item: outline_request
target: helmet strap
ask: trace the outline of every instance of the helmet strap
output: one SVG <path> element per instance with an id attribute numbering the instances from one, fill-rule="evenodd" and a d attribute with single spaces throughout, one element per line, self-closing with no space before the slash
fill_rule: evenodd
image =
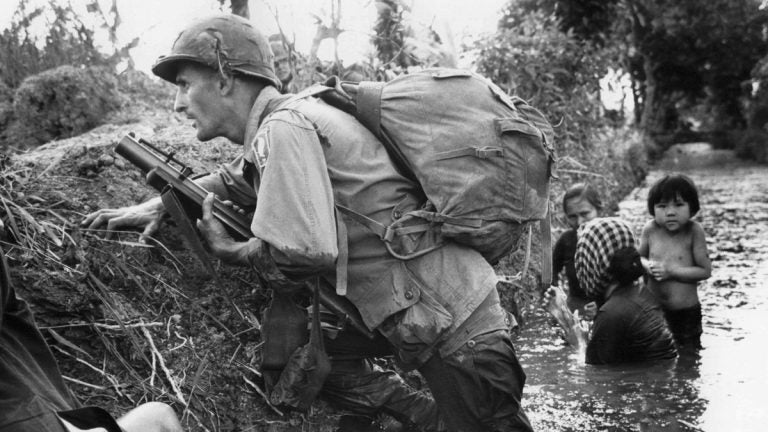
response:
<path id="1" fill-rule="evenodd" d="M 222 53 L 221 45 L 221 41 L 216 37 L 216 44 L 214 48 L 217 60 L 219 73 L 225 79 L 232 76 L 232 72 L 230 64 L 226 58 L 226 54 Z"/>

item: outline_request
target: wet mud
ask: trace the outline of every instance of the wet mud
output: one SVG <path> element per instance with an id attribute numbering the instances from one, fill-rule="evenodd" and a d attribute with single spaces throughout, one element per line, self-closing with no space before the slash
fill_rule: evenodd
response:
<path id="1" fill-rule="evenodd" d="M 621 203 L 618 215 L 630 222 L 637 235 L 649 217 L 646 204 L 648 186 L 666 172 L 681 172 L 691 177 L 699 188 L 701 209 L 695 219 L 704 227 L 713 268 L 712 277 L 698 286 L 703 310 L 703 350 L 696 353 L 682 353 L 678 359 L 662 363 L 614 367 L 597 367 L 584 365 L 584 354 L 565 344 L 543 309 L 535 313 L 517 338 L 516 347 L 528 377 L 523 403 L 536 429 L 542 431 L 764 431 L 768 422 L 768 411 L 764 408 L 768 398 L 768 346 L 768 294 L 765 289 L 768 278 L 768 168 L 736 159 L 730 151 L 713 150 L 708 144 L 699 143 L 673 146 L 649 174 L 644 184 L 637 188 Z"/>

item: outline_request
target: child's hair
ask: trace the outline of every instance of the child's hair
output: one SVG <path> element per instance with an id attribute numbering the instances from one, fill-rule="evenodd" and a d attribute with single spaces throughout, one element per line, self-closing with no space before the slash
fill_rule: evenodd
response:
<path id="1" fill-rule="evenodd" d="M 602 210 L 603 207 L 602 202 L 598 193 L 589 183 L 577 183 L 568 188 L 563 197 L 562 204 L 564 212 L 566 209 L 566 204 L 568 200 L 575 198 L 581 198 L 587 200 L 598 212 Z"/>
<path id="2" fill-rule="evenodd" d="M 662 201 L 673 200 L 679 197 L 689 205 L 692 217 L 699 211 L 700 207 L 697 189 L 692 180 L 686 176 L 681 174 L 673 174 L 671 175 L 666 175 L 655 183 L 649 191 L 647 204 L 650 215 L 654 216 L 654 206 Z"/>

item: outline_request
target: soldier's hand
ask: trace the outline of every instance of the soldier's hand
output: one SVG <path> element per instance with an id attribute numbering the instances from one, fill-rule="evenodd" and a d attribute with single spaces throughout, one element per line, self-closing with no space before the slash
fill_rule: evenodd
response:
<path id="1" fill-rule="evenodd" d="M 87 215 L 80 225 L 89 229 L 99 229 L 106 226 L 107 234 L 107 239 L 113 235 L 112 231 L 118 230 L 122 228 L 138 228 L 142 230 L 139 239 L 140 242 L 144 242 L 159 229 L 160 223 L 165 212 L 161 199 L 157 198 L 137 205 L 114 209 L 101 209 Z"/>
<path id="2" fill-rule="evenodd" d="M 217 220 L 213 213 L 214 194 L 209 192 L 202 204 L 202 218 L 197 220 L 197 227 L 210 249 L 212 254 L 218 258 L 228 262 L 236 262 L 243 242 L 236 242 L 226 230 L 223 224 Z"/>

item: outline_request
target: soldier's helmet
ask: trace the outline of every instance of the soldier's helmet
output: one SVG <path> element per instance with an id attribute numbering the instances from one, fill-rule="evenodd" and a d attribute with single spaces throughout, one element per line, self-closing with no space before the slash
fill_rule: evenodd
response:
<path id="1" fill-rule="evenodd" d="M 266 80 L 279 89 L 281 84 L 274 71 L 274 57 L 268 39 L 247 20 L 232 14 L 212 16 L 196 21 L 181 32 L 173 44 L 170 54 L 159 57 L 151 69 L 154 74 L 167 81 L 175 83 L 179 62 L 190 61 L 202 64 L 222 72 L 238 73 Z"/>
<path id="2" fill-rule="evenodd" d="M 271 49 L 274 54 L 275 58 L 275 62 L 283 61 L 288 59 L 288 52 L 283 45 L 282 41 L 271 41 L 270 44 Z"/>

